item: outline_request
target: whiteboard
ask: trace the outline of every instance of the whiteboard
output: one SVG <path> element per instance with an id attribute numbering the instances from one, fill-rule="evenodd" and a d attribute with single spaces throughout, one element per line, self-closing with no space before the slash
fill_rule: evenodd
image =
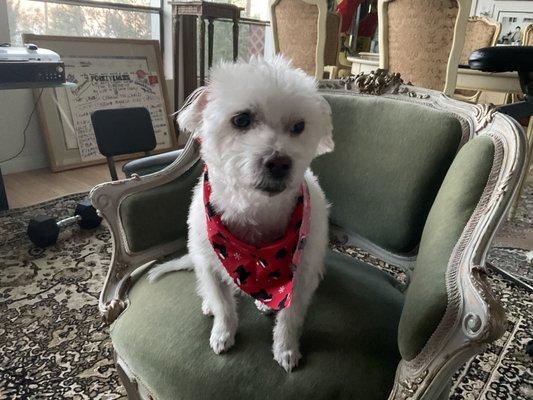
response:
<path id="1" fill-rule="evenodd" d="M 91 161 L 103 158 L 98 149 L 95 136 L 90 117 L 94 111 L 104 109 L 138 107 L 143 107 L 147 108 L 151 116 L 157 143 L 156 149 L 167 148 L 172 144 L 169 132 L 168 121 L 165 110 L 163 95 L 157 74 L 148 70 L 148 64 L 145 57 L 94 57 L 90 58 L 82 57 L 63 57 L 68 81 L 78 84 L 76 88 L 60 88 L 55 90 L 66 94 L 57 96 L 60 115 L 64 130 L 63 134 L 65 142 L 69 148 L 77 144 L 82 161 Z"/>

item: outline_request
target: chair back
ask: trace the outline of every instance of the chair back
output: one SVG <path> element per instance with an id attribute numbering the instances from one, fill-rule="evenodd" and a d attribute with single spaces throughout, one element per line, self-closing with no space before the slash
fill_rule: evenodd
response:
<path id="1" fill-rule="evenodd" d="M 533 46 L 533 24 L 529 24 L 524 31 L 524 37 L 523 35 L 522 45 L 527 46 Z"/>
<path id="2" fill-rule="evenodd" d="M 97 143 L 100 153 L 106 157 L 110 171 L 113 180 L 117 180 L 116 169 L 114 165 L 113 156 L 152 151 L 156 146 L 156 138 L 149 111 L 143 107 L 135 107 L 133 108 L 125 108 L 97 110 L 91 114 L 91 119 Z"/>
<path id="3" fill-rule="evenodd" d="M 468 61 L 471 53 L 478 49 L 491 46 L 495 46 L 501 31 L 501 23 L 482 17 L 475 16 L 468 19 L 464 44 L 459 63 L 461 65 L 468 65 Z"/>
<path id="4" fill-rule="evenodd" d="M 380 67 L 395 72 L 401 73 L 403 79 L 417 86 L 442 91 L 449 95 L 453 94 L 455 88 L 459 61 L 465 38 L 466 24 L 472 0 L 378 0 Z"/>
<path id="5" fill-rule="evenodd" d="M 339 56 L 341 44 L 341 35 L 340 31 L 342 22 L 341 15 L 336 12 L 328 12 L 326 20 L 326 42 L 324 52 L 324 66 L 337 66 L 339 60 Z"/>
<path id="6" fill-rule="evenodd" d="M 328 13 L 327 0 L 270 0 L 271 21 L 274 40 L 275 52 L 281 54 L 292 61 L 294 66 L 303 70 L 308 74 L 314 76 L 318 79 L 322 79 L 326 62 L 326 36 L 328 29 L 327 19 Z M 334 50 L 327 50 L 327 58 L 337 58 L 338 44 Z M 329 24 L 329 31 L 335 30 L 335 20 Z M 337 26 L 337 37 L 341 22 Z"/>
<path id="7" fill-rule="evenodd" d="M 354 96 L 323 92 L 332 109 L 335 150 L 317 158 L 312 166 L 331 206 L 330 213 L 331 222 L 345 232 L 362 238 L 394 254 L 409 255 L 416 251 L 427 216 L 446 173 L 462 141 L 463 133 L 461 122 L 452 114 L 419 104 L 378 96 Z"/>

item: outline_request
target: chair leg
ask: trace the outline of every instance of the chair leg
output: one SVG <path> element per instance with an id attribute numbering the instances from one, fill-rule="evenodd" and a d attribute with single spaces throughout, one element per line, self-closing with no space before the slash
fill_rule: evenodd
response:
<path id="1" fill-rule="evenodd" d="M 115 352 L 115 364 L 120 381 L 126 390 L 128 400 L 143 400 L 139 390 L 137 382 L 133 379 L 131 379 L 127 372 L 124 370 L 123 365 L 119 362 Z"/>
<path id="2" fill-rule="evenodd" d="M 325 79 L 336 79 L 337 77 L 337 67 L 333 66 L 324 66 L 324 77 L 327 73 L 327 78 L 323 77 Z"/>
<path id="3" fill-rule="evenodd" d="M 118 179 L 115 163 L 113 157 L 107 157 L 107 162 L 111 177 L 113 181 L 119 180 Z"/>

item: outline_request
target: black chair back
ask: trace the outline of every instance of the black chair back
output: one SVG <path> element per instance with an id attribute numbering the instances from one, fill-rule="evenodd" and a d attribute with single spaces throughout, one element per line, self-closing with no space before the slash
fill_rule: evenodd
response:
<path id="1" fill-rule="evenodd" d="M 136 107 L 134 108 L 125 108 L 97 110 L 91 114 L 91 119 L 96 138 L 97 143 L 100 153 L 106 157 L 110 171 L 113 180 L 118 180 L 113 157 L 118 155 L 122 155 L 143 152 L 147 154 L 156 147 L 156 140 L 153 126 L 149 111 L 143 107 Z"/>

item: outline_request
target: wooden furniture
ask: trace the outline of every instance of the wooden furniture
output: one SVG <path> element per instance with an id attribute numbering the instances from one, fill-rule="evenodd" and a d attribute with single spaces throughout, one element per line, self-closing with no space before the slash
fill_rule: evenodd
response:
<path id="1" fill-rule="evenodd" d="M 324 69 L 328 74 L 329 79 L 336 79 L 343 70 L 349 74 L 350 66 L 342 63 L 341 60 L 341 42 L 343 39 L 340 32 L 342 23 L 341 14 L 334 12 L 328 12 L 326 23 L 326 39 L 324 59 Z"/>
<path id="2" fill-rule="evenodd" d="M 522 44 L 526 46 L 533 46 L 533 24 L 529 24 L 524 31 L 524 35 L 523 37 Z"/>
<path id="3" fill-rule="evenodd" d="M 358 56 L 348 56 L 347 59 L 351 64 L 351 74 L 356 75 L 361 72 L 368 73 L 377 70 L 379 67 L 379 53 L 359 53 Z"/>
<path id="4" fill-rule="evenodd" d="M 348 76 L 351 70 L 351 64 L 347 58 L 349 54 L 348 52 L 348 48 L 347 44 L 349 39 L 348 35 L 341 33 L 340 36 L 340 42 L 341 44 L 339 52 L 338 60 L 338 64 L 337 77 L 341 77 Z"/>
<path id="5" fill-rule="evenodd" d="M 203 171 L 198 142 L 191 138 L 180 157 L 171 167 L 150 175 L 97 186 L 91 193 L 91 201 L 108 222 L 113 237 L 113 259 L 98 303 L 104 321 L 109 324 L 119 375 L 131 399 L 249 399 L 252 393 L 254 398 L 312 399 L 433 400 L 448 398 L 453 375 L 459 366 L 503 334 L 505 318 L 500 302 L 492 294 L 486 282 L 485 257 L 524 171 L 525 145 L 524 135 L 514 120 L 490 107 L 457 101 L 439 92 L 400 84 L 398 75 L 370 74 L 351 81 L 326 80 L 321 82 L 322 93 L 332 108 L 335 151 L 317 158 L 312 166 L 330 203 L 331 239 L 340 246 L 357 246 L 402 269 L 410 289 L 383 272 L 356 259 L 329 251 L 325 261 L 328 272 L 316 293 L 303 330 L 302 343 L 306 343 L 305 362 L 290 376 L 274 364 L 271 354 L 270 322 L 258 314 L 249 298 L 241 299 L 239 312 L 241 316 L 237 345 L 223 356 L 214 355 L 208 345 L 210 322 L 202 313 L 191 270 L 169 273 L 152 285 L 146 280 L 146 271 L 165 257 L 186 254 L 187 212 L 192 191 Z"/>
<path id="6" fill-rule="evenodd" d="M 474 70 L 459 67 L 458 70 L 456 87 L 461 89 L 487 91 L 503 93 L 513 92 L 514 93 L 521 93 L 521 90 L 517 72 L 491 73 Z M 360 53 L 359 57 L 348 57 L 348 61 L 352 63 L 351 73 L 356 75 L 360 72 L 369 72 L 379 68 L 379 54 L 375 53 Z"/>
<path id="7" fill-rule="evenodd" d="M 460 66 L 467 66 L 470 55 L 473 51 L 482 48 L 496 45 L 501 29 L 501 23 L 482 17 L 475 16 L 468 18 L 465 42 L 461 55 L 459 63 Z M 476 103 L 482 91 L 478 90 L 474 90 L 456 89 L 455 93 L 455 97 L 460 100 Z"/>
<path id="8" fill-rule="evenodd" d="M 494 73 L 486 72 L 459 67 L 458 71 L 456 88 L 461 89 L 487 91 L 506 93 L 521 93 L 521 90 L 517 73 L 515 72 Z"/>
<path id="9" fill-rule="evenodd" d="M 467 22 L 467 27 L 465 37 L 465 42 L 461 54 L 459 62 L 460 65 L 468 65 L 468 61 L 471 53 L 476 50 L 484 47 L 495 46 L 501 31 L 501 23 L 489 19 L 484 17 L 475 16 L 469 18 Z"/>
<path id="10" fill-rule="evenodd" d="M 205 85 L 205 39 L 206 31 L 205 20 L 208 21 L 207 31 L 208 39 L 208 68 L 212 68 L 214 37 L 214 20 L 219 19 L 231 20 L 233 24 L 232 38 L 233 46 L 233 61 L 238 59 L 238 42 L 240 13 L 242 9 L 234 5 L 204 1 L 192 2 L 171 1 L 173 20 L 174 54 L 174 104 L 177 109 L 179 102 L 180 50 L 182 46 L 183 63 L 181 63 L 183 70 L 183 91 L 185 99 L 196 87 Z M 197 76 L 197 64 L 196 31 L 197 19 L 199 19 L 200 71 L 199 83 Z"/>
<path id="11" fill-rule="evenodd" d="M 324 78 L 324 71 L 328 72 L 331 77 L 336 75 L 339 69 L 344 68 L 339 62 L 341 18 L 339 14 L 328 12 L 327 0 L 269 0 L 275 52 L 291 59 L 294 66 L 319 79 Z"/>
<path id="12" fill-rule="evenodd" d="M 460 55 L 463 48 L 467 21 L 472 0 L 378 0 L 380 68 L 400 73 L 405 81 L 415 85 L 441 91 L 449 95 L 454 92 Z"/>

